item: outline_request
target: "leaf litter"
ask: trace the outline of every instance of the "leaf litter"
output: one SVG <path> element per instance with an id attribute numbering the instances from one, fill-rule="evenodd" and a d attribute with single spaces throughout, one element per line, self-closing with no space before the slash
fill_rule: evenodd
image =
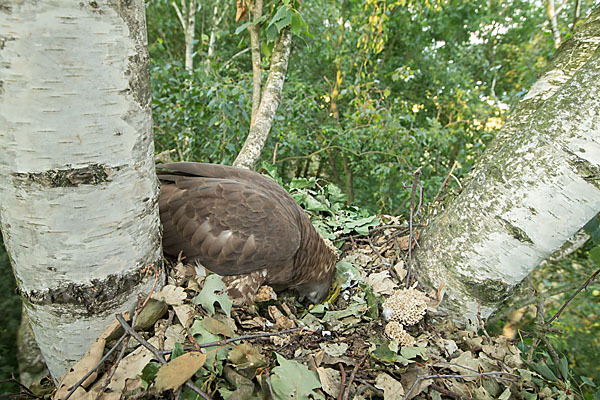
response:
<path id="1" fill-rule="evenodd" d="M 113 352 L 106 362 L 98 364 L 123 333 L 118 324 L 111 326 L 62 380 L 52 398 L 62 400 L 95 365 L 100 365 L 72 395 L 72 399 L 298 399 L 440 399 L 444 396 L 483 399 L 536 399 L 548 378 L 527 368 L 516 345 L 506 338 L 480 336 L 444 319 L 436 320 L 437 292 L 419 294 L 414 302 L 421 308 L 411 309 L 400 296 L 396 303 L 389 301 L 404 290 L 406 273 L 408 230 L 396 217 L 379 216 L 375 225 L 373 218 L 366 218 L 352 229 L 346 225 L 342 233 L 329 233 L 335 239 L 347 238 L 341 248 L 342 257 L 337 266 L 336 282 L 328 300 L 322 304 L 306 308 L 291 295 L 275 293 L 267 289 L 254 306 L 233 306 L 219 277 L 215 275 L 201 276 L 191 267 L 180 260 L 168 267 L 168 284 L 150 297 L 154 308 L 139 334 L 165 358 L 166 364 L 161 365 L 156 354 L 132 337 L 120 358 Z M 383 315 L 387 307 L 400 314 L 388 321 Z M 321 209 L 318 196 L 309 199 L 315 210 Z M 392 331 L 403 335 L 393 336 Z"/>

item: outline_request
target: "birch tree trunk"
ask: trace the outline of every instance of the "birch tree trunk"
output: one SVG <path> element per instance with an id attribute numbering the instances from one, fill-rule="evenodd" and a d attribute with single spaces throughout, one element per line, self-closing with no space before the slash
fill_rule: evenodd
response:
<path id="1" fill-rule="evenodd" d="M 511 292 L 517 284 L 600 211 L 600 7 L 597 7 L 572 38 L 562 45 L 553 64 L 524 98 L 490 147 L 482 156 L 459 196 L 428 225 L 421 237 L 420 247 L 416 254 L 418 265 L 416 272 L 423 283 L 434 288 L 445 287 L 445 296 L 441 306 L 456 320 L 467 320 L 476 325 L 479 303 L 482 318 L 487 318 Z"/>
<path id="2" fill-rule="evenodd" d="M 195 17 L 197 6 L 196 0 L 181 0 L 181 9 L 174 0 L 172 3 L 184 32 L 185 42 L 185 68 L 188 72 L 193 70 L 194 41 L 195 37 Z"/>
<path id="3" fill-rule="evenodd" d="M 554 5 L 554 0 L 547 0 L 547 12 L 549 20 L 551 26 L 551 30 L 554 38 L 554 47 L 559 48 L 561 41 L 561 37 L 560 32 L 558 28 L 555 4 Z"/>
<path id="4" fill-rule="evenodd" d="M 274 46 L 268 77 L 261 96 L 260 105 L 255 118 L 245 142 L 233 165 L 239 167 L 252 169 L 260 155 L 270 131 L 275 114 L 280 102 L 283 86 L 285 79 L 292 41 L 292 34 L 289 26 L 282 30 L 280 36 Z"/>
<path id="5" fill-rule="evenodd" d="M 263 8 L 262 0 L 255 0 L 251 12 L 251 14 L 255 24 L 249 26 L 248 28 L 250 35 L 252 61 L 253 81 L 252 110 L 250 128 L 254 125 L 257 116 L 261 101 L 261 88 L 262 82 L 261 59 L 260 40 L 259 36 L 260 30 L 260 24 L 256 23 L 262 15 L 262 6 Z"/>
<path id="6" fill-rule="evenodd" d="M 145 279 L 140 272 L 146 265 L 153 264 L 162 275 L 159 217 L 157 207 L 158 185 L 154 170 L 147 45 L 144 1 L 116 2 L 106 0 L 81 3 L 70 0 L 40 0 L 35 2 L 8 0 L 0 8 L 0 63 L 0 216 L 2 235 L 35 336 L 53 378 L 59 379 L 74 361 L 80 358 L 116 313 L 132 309 L 140 292 L 149 293 L 154 278 Z"/>

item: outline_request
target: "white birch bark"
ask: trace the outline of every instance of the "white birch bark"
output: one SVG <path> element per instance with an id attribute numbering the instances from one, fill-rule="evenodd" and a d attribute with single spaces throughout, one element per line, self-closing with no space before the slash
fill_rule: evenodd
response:
<path id="1" fill-rule="evenodd" d="M 262 6 L 263 8 L 262 0 L 255 0 L 252 9 L 252 16 L 255 24 L 249 26 L 248 28 L 250 35 L 252 60 L 253 82 L 252 108 L 250 128 L 254 125 L 257 116 L 261 101 L 261 88 L 262 82 L 261 59 L 260 40 L 259 36 L 260 30 L 260 26 L 257 22 L 262 15 Z"/>
<path id="2" fill-rule="evenodd" d="M 291 47 L 292 37 L 290 27 L 286 27 L 282 31 L 274 47 L 267 81 L 264 87 L 258 111 L 254 123 L 250 128 L 249 134 L 241 150 L 233 164 L 234 166 L 252 169 L 260 155 L 272 126 L 273 120 L 281 99 L 281 95 L 286 74 Z"/>
<path id="3" fill-rule="evenodd" d="M 482 318 L 487 318 L 510 293 L 516 285 L 600 211 L 600 32 L 597 28 L 600 18 L 600 7 L 597 7 L 571 40 L 562 46 L 553 65 L 530 90 L 488 150 L 483 154 L 460 195 L 425 228 L 417 255 L 417 273 L 421 281 L 433 288 L 445 287 L 445 297 L 441 306 L 456 320 L 467 320 L 475 325 L 480 302 Z"/>
<path id="4" fill-rule="evenodd" d="M 229 6 L 229 2 L 226 2 L 223 7 L 219 15 L 219 10 L 220 4 L 217 0 L 213 8 L 212 25 L 211 31 L 209 36 L 209 40 L 207 48 L 207 53 L 205 61 L 205 69 L 209 69 L 214 54 L 216 42 L 216 35 L 222 21 L 228 10 Z"/>
<path id="5" fill-rule="evenodd" d="M 547 10 L 549 21 L 550 21 L 551 29 L 554 39 L 554 47 L 559 49 L 561 42 L 561 37 L 560 32 L 558 28 L 557 18 L 556 14 L 557 14 L 554 2 L 554 0 L 547 0 Z"/>
<path id="6" fill-rule="evenodd" d="M 175 1 L 172 2 L 172 5 L 175 9 L 179 20 L 183 28 L 185 41 L 185 68 L 188 72 L 193 70 L 194 41 L 195 37 L 195 17 L 197 6 L 196 0 L 181 0 L 181 10 Z"/>
<path id="7" fill-rule="evenodd" d="M 74 361 L 81 357 L 115 314 L 133 308 L 139 293 L 148 293 L 154 279 L 144 279 L 140 271 L 149 263 L 161 270 L 160 230 L 157 207 L 158 186 L 153 163 L 153 143 L 144 1 L 140 0 L 129 2 L 97 1 L 81 3 L 70 0 L 47 0 L 31 1 L 7 0 L 0 9 L 0 221 L 5 243 L 36 339 L 54 379 L 60 378 Z"/>

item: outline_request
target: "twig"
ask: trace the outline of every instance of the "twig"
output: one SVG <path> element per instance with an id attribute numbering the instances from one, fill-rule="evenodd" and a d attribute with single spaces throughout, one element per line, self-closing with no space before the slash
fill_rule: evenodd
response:
<path id="1" fill-rule="evenodd" d="M 559 375 L 558 376 L 564 380 L 569 377 L 563 377 L 562 373 L 558 367 L 560 362 L 558 354 L 554 348 L 550 341 L 546 335 L 544 320 L 544 308 L 545 298 L 542 296 L 540 296 L 537 308 L 536 315 L 536 330 L 535 334 L 544 344 L 555 366 L 557 367 L 556 370 Z"/>
<path id="2" fill-rule="evenodd" d="M 443 189 L 446 187 L 450 177 L 452 174 L 454 170 L 457 165 L 457 161 L 455 160 L 450 170 L 442 184 L 439 189 L 431 204 L 435 204 L 437 201 Z"/>
<path id="3" fill-rule="evenodd" d="M 357 372 L 360 367 L 369 356 L 368 354 L 362 358 L 355 366 L 351 374 L 347 384 L 346 387 L 342 400 L 347 400 L 349 396 L 351 386 L 355 378 L 355 376 Z"/>
<path id="4" fill-rule="evenodd" d="M 489 341 L 491 341 L 491 339 L 485 328 L 485 326 L 481 318 L 481 301 L 478 300 L 478 309 L 477 316 L 480 327 Z"/>
<path id="5" fill-rule="evenodd" d="M 138 297 L 138 303 L 131 320 L 131 325 L 135 326 L 137 318 L 147 305 L 158 283 L 159 276 L 159 272 L 153 264 L 148 264 L 141 272 L 146 276 L 152 268 L 154 272 L 154 280 L 153 285 L 143 302 Z M 116 359 L 112 368 L 103 385 L 96 396 L 95 400 L 99 400 L 108 387 L 117 369 L 120 362 L 124 356 L 129 340 L 129 336 L 127 336 L 124 341 L 120 352 Z"/>
<path id="6" fill-rule="evenodd" d="M 337 400 L 342 400 L 345 392 L 346 387 L 345 383 L 346 379 L 346 375 L 345 371 L 341 362 L 339 363 L 338 363 L 341 374 L 341 378 L 340 391 L 337 397 Z"/>
<path id="7" fill-rule="evenodd" d="M 558 318 L 562 312 L 566 307 L 571 300 L 591 283 L 600 272 L 600 269 L 598 269 L 587 279 L 585 283 L 578 288 L 576 292 L 571 295 L 563 305 L 557 312 L 545 325 L 547 325 L 551 324 L 554 320 Z"/>
<path id="8" fill-rule="evenodd" d="M 106 360 L 120 345 L 127 336 L 127 334 L 123 334 L 115 344 L 97 364 L 84 376 L 75 384 L 67 394 L 63 400 L 68 400 L 71 396 L 81 384 L 101 366 Z"/>
<path id="9" fill-rule="evenodd" d="M 210 342 L 208 343 L 198 344 L 199 348 L 213 347 L 218 346 L 222 346 L 237 341 L 258 338 L 275 336 L 279 336 L 285 334 L 295 332 L 301 330 L 301 328 L 293 328 L 286 330 L 277 332 L 269 333 L 261 333 L 246 335 L 219 341 Z M 196 346 L 187 346 L 183 348 L 186 351 L 191 351 L 196 350 Z M 170 354 L 173 350 L 166 350 L 161 352 L 163 354 Z"/>
<path id="10" fill-rule="evenodd" d="M 167 364 L 166 360 L 159 350 L 147 341 L 140 335 L 124 320 L 123 316 L 119 314 L 115 316 L 123 328 L 128 334 L 132 336 L 142 345 L 152 352 L 161 364 Z M 189 381 L 185 383 L 186 386 L 201 396 L 204 400 L 212 400 L 212 398 L 197 387 Z"/>
<path id="11" fill-rule="evenodd" d="M 477 400 L 473 398 L 468 396 L 464 396 L 460 394 L 434 384 L 431 384 L 430 387 L 440 393 L 447 396 L 455 398 L 461 400 Z"/>
<path id="12" fill-rule="evenodd" d="M 275 145 L 273 152 L 272 160 L 272 164 L 274 164 L 276 163 L 277 151 L 280 143 L 278 141 Z"/>
<path id="13" fill-rule="evenodd" d="M 22 393 L 14 394 L 20 396 L 22 395 L 30 397 L 37 399 L 41 398 L 40 397 L 34 394 L 29 388 L 19 381 L 14 377 L 14 374 L 11 374 L 11 378 L 9 379 L 4 380 L 0 380 L 0 384 L 3 383 L 13 383 L 18 385 L 21 389 L 25 391 L 25 393 Z"/>
<path id="14" fill-rule="evenodd" d="M 413 174 L 413 184 L 411 190 L 410 210 L 409 227 L 408 263 L 407 269 L 406 284 L 406 288 L 410 288 L 412 277 L 412 256 L 413 232 L 413 224 L 415 196 L 416 189 L 419 179 L 422 167 L 418 167 Z"/>

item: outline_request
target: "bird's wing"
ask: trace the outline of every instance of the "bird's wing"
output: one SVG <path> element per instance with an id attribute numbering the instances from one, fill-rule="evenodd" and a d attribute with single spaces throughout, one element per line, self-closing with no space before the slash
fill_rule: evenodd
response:
<path id="1" fill-rule="evenodd" d="M 159 205 L 164 232 L 163 244 L 166 252 L 175 255 L 182 251 L 187 258 L 197 260 L 210 270 L 221 275 L 233 275 L 249 273 L 265 268 L 289 265 L 300 245 L 300 231 L 292 209 L 283 205 L 279 197 L 247 182 L 240 182 L 230 179 L 181 176 L 163 180 Z"/>

